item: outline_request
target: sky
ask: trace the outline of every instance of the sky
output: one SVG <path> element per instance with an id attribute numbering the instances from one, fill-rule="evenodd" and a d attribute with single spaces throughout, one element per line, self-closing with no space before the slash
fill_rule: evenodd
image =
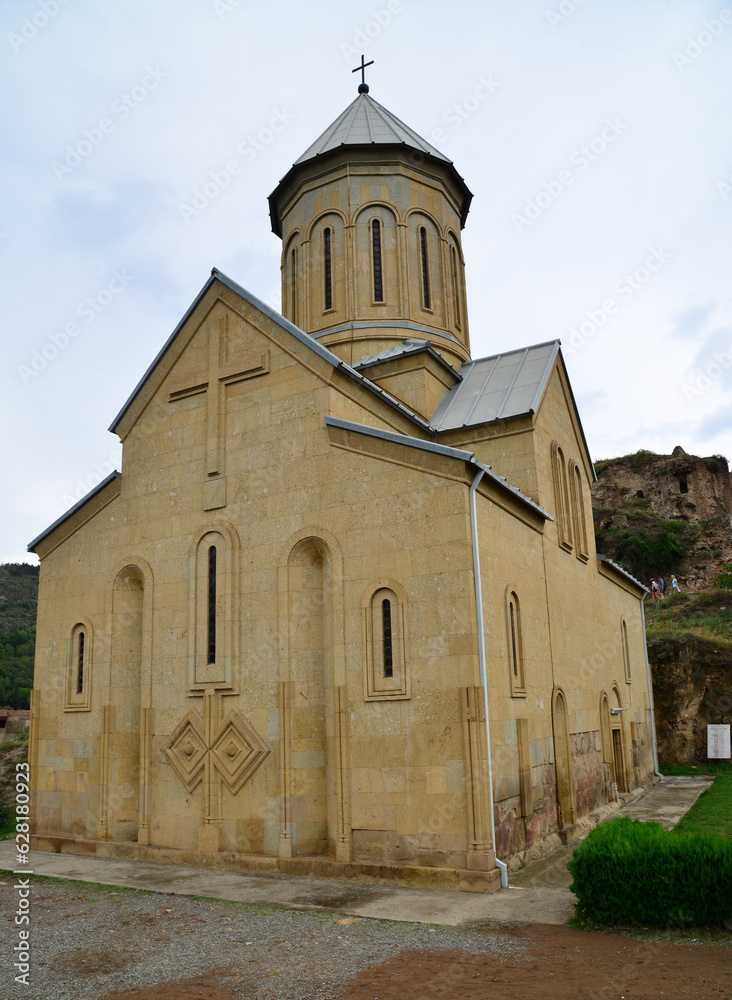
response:
<path id="1" fill-rule="evenodd" d="M 215 266 L 278 309 L 280 242 L 271 231 L 266 198 L 294 161 L 355 97 L 360 75 L 350 73 L 365 54 L 370 95 L 452 159 L 475 197 L 463 232 L 472 355 L 479 357 L 559 338 L 593 460 L 646 449 L 666 454 L 679 444 L 692 454 L 732 456 L 732 127 L 732 8 L 704 0 L 398 0 L 255 3 L 250 0 L 5 0 L 0 7 L 0 170 L 1 410 L 0 561 L 38 561 L 26 545 L 121 462 L 121 444 L 107 428 Z"/>

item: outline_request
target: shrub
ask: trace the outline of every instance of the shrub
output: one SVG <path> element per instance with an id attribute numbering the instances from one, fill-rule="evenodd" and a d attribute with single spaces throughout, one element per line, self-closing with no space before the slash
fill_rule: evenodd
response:
<path id="1" fill-rule="evenodd" d="M 732 564 L 727 564 L 724 569 L 716 578 L 714 582 L 715 586 L 725 589 L 732 589 Z"/>
<path id="2" fill-rule="evenodd" d="M 577 849 L 568 867 L 573 877 L 571 888 L 578 898 L 576 913 L 581 920 L 608 925 L 619 924 L 664 927 L 671 925 L 716 926 L 732 920 L 732 842 L 715 834 L 684 834 L 665 831 L 659 823 L 634 820 L 624 817 L 602 824 L 594 829 Z"/>

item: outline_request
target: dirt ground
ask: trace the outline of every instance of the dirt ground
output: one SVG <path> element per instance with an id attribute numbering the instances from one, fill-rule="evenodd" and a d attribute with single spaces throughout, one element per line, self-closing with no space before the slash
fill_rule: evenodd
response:
<path id="1" fill-rule="evenodd" d="M 649 942 L 549 925 L 531 925 L 500 929 L 529 942 L 531 949 L 523 960 L 509 960 L 458 952 L 434 951 L 407 951 L 379 966 L 372 967 L 344 985 L 343 993 L 333 1000 L 505 1000 L 576 1000 L 678 1000 L 687 996 L 700 1000 L 732 1000 L 732 947 L 719 944 Z M 233 994 L 219 985 L 216 970 L 205 976 L 158 985 L 150 990 L 110 994 L 99 1000 L 234 1000 Z M 232 966 L 220 972 L 231 976 Z"/>

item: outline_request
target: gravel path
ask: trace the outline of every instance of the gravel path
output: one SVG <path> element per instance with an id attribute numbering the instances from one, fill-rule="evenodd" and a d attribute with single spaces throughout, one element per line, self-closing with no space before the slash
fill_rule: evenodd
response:
<path id="1" fill-rule="evenodd" d="M 32 953 L 30 987 L 14 984 L 13 947 L 19 940 L 14 922 L 15 896 L 8 874 L 0 888 L 0 1000 L 96 1000 L 114 991 L 131 990 L 220 970 L 217 982 L 243 1000 L 336 1000 L 345 984 L 360 971 L 409 949 L 452 950 L 499 957 L 520 957 L 527 945 L 507 934 L 340 916 L 332 912 L 297 911 L 35 878 L 32 883 L 30 932 Z"/>

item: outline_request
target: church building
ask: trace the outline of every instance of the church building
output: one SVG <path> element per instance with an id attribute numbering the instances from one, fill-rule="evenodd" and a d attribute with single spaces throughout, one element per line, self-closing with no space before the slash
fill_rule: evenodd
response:
<path id="1" fill-rule="evenodd" d="M 618 796 L 655 781 L 652 703 L 644 636 L 642 584 L 595 551 L 590 492 L 594 471 L 558 340 L 472 359 L 461 238 L 472 195 L 451 161 L 373 99 L 362 81 L 357 97 L 286 173 L 269 198 L 272 230 L 282 239 L 282 316 L 216 268 L 110 426 L 123 444 L 122 466 L 29 544 L 41 560 L 35 680 L 31 712 L 32 847 L 39 849 L 254 871 L 392 880 L 397 883 L 483 891 L 498 889 L 507 869 L 558 837 L 569 842 Z"/>

